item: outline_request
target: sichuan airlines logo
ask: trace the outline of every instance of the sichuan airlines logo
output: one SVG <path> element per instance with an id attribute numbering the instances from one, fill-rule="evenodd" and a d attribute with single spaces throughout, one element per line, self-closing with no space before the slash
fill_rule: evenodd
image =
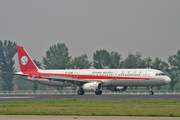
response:
<path id="1" fill-rule="evenodd" d="M 22 65 L 26 65 L 28 62 L 28 57 L 26 56 L 22 56 L 21 59 L 21 63 Z"/>

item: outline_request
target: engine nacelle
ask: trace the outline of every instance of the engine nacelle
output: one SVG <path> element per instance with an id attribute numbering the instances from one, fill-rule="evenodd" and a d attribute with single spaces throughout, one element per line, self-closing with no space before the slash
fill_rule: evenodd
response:
<path id="1" fill-rule="evenodd" d="M 127 88 L 127 86 L 114 86 L 112 87 L 107 87 L 108 90 L 113 91 L 125 91 Z"/>
<path id="2" fill-rule="evenodd" d="M 100 91 L 102 88 L 102 84 L 98 82 L 90 82 L 92 83 L 87 83 L 82 86 L 83 89 L 87 91 Z"/>

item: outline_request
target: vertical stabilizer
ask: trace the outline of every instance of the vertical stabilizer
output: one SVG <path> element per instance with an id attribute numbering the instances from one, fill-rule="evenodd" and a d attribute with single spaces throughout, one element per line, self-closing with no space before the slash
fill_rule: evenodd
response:
<path id="1" fill-rule="evenodd" d="M 20 66 L 21 72 L 37 72 L 38 70 L 38 68 L 32 60 L 26 51 L 22 46 L 17 46 L 18 57 Z"/>

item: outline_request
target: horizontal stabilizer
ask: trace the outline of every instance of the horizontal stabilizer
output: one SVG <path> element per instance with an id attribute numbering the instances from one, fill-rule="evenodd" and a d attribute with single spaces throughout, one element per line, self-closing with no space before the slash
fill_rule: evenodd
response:
<path id="1" fill-rule="evenodd" d="M 14 75 L 16 76 L 21 77 L 28 77 L 30 75 L 26 74 L 14 73 L 7 72 L 3 72 L 1 73 Z"/>

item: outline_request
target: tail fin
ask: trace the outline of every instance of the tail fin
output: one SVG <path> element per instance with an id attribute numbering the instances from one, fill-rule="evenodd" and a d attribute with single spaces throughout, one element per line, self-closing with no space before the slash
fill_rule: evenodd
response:
<path id="1" fill-rule="evenodd" d="M 22 46 L 17 46 L 17 49 L 19 61 L 21 72 L 28 72 L 26 71 L 31 72 L 37 72 L 38 70 L 38 68 L 32 60 L 26 51 Z"/>

